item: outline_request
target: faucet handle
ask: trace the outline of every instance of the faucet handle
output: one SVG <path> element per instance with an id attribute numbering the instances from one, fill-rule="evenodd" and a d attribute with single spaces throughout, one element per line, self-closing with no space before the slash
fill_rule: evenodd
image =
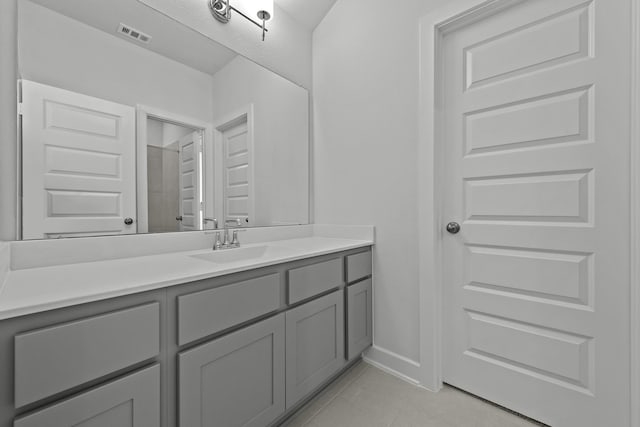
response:
<path id="1" fill-rule="evenodd" d="M 216 232 L 215 237 L 214 243 L 213 250 L 217 250 L 221 249 L 222 245 L 222 244 L 220 240 L 220 231 Z"/>
<path id="2" fill-rule="evenodd" d="M 229 230 L 230 229 L 226 228 L 224 230 L 224 235 L 223 248 L 225 248 L 230 247 L 229 234 Z"/>
<path id="3" fill-rule="evenodd" d="M 242 232 L 246 231 L 246 229 L 242 229 L 240 230 L 234 230 L 233 232 L 233 236 L 232 241 L 230 245 L 232 247 L 239 247 L 240 245 L 240 243 L 238 239 L 238 232 Z"/>

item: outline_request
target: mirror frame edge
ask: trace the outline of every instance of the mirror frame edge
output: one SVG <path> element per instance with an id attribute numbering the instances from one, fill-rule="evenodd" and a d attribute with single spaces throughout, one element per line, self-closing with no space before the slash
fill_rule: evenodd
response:
<path id="1" fill-rule="evenodd" d="M 19 127 L 18 102 L 18 37 L 17 0 L 5 0 L 0 3 L 0 49 L 1 53 L 0 62 L 0 141 L 2 141 L 0 155 L 0 223 L 0 240 L 11 241 L 20 238 L 20 190 L 20 186 L 18 162 L 20 160 L 18 147 L 20 143 L 18 132 Z"/>

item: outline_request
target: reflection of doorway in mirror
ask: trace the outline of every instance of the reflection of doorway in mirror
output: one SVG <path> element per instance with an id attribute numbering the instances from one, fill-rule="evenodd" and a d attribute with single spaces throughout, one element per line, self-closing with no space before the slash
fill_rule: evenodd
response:
<path id="1" fill-rule="evenodd" d="M 240 226 L 254 226 L 255 216 L 254 208 L 255 204 L 254 196 L 253 167 L 254 150 L 253 131 L 253 106 L 249 105 L 243 109 L 222 118 L 216 128 L 216 133 L 221 144 L 221 162 L 220 169 L 222 173 L 223 216 L 225 225 Z"/>
<path id="2" fill-rule="evenodd" d="M 147 122 L 147 193 L 148 215 L 148 232 L 152 233 L 171 232 L 200 229 L 202 219 L 201 208 L 202 202 L 200 162 L 201 154 L 201 131 L 196 131 L 192 128 L 178 125 L 158 119 L 149 118 Z"/>

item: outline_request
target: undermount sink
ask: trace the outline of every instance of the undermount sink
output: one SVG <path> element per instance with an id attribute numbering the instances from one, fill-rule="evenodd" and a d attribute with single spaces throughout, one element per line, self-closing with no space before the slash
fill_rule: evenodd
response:
<path id="1" fill-rule="evenodd" d="M 190 255 L 191 257 L 214 263 L 231 263 L 257 259 L 272 256 L 286 256 L 286 255 L 294 252 L 294 250 L 283 247 L 279 247 L 266 245 L 262 245 L 258 246 L 251 246 L 220 250 L 213 251 L 201 254 Z"/>

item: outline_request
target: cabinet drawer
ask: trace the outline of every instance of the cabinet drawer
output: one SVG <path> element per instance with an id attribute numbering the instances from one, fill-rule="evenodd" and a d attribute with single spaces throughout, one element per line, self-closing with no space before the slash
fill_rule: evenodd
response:
<path id="1" fill-rule="evenodd" d="M 371 278 L 349 286 L 346 291 L 347 300 L 346 304 L 347 314 L 347 360 L 353 360 L 372 344 L 372 283 Z"/>
<path id="2" fill-rule="evenodd" d="M 207 336 L 276 310 L 280 307 L 280 274 L 276 273 L 216 288 L 193 293 L 178 297 L 178 344 L 182 345 Z"/>
<path id="3" fill-rule="evenodd" d="M 372 271 L 372 255 L 370 251 L 364 252 L 347 256 L 347 282 L 350 283 L 365 277 L 371 275 Z"/>
<path id="4" fill-rule="evenodd" d="M 20 334 L 15 336 L 15 406 L 20 407 L 108 374 L 154 357 L 159 354 L 160 344 L 160 309 L 159 302 L 132 308 Z"/>
<path id="5" fill-rule="evenodd" d="M 113 426 L 156 427 L 160 426 L 160 370 L 159 365 L 155 365 L 81 394 L 26 416 L 16 419 L 13 427 L 58 427 L 81 426 L 104 427 Z"/>
<path id="6" fill-rule="evenodd" d="M 285 333 L 284 314 L 280 314 L 182 353 L 178 354 L 179 374 L 179 426 L 227 426 L 260 427 L 267 426 L 285 411 Z"/>
<path id="7" fill-rule="evenodd" d="M 298 302 L 338 287 L 344 283 L 343 274 L 343 263 L 342 258 L 338 258 L 327 261 L 294 269 L 288 271 L 288 303 L 291 304 Z"/>

